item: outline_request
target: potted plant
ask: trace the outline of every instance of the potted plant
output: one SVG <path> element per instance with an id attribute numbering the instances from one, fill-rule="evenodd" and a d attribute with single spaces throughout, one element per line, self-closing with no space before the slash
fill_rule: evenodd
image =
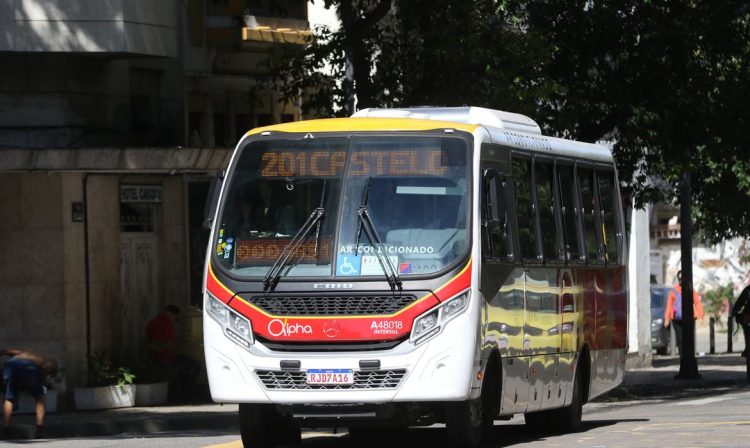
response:
<path id="1" fill-rule="evenodd" d="M 135 374 L 137 380 L 135 386 L 135 406 L 152 406 L 166 403 L 168 397 L 169 375 L 167 371 L 149 355 L 145 353 L 138 362 Z"/>
<path id="2" fill-rule="evenodd" d="M 88 387 L 74 387 L 75 408 L 79 410 L 107 409 L 111 408 L 130 407 L 134 406 L 135 390 L 133 383 L 135 376 L 128 367 L 114 362 L 104 353 L 97 353 L 90 358 Z"/>

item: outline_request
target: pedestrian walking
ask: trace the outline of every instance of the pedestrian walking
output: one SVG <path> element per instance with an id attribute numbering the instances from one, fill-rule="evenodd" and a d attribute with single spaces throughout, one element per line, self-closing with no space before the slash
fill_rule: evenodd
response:
<path id="1" fill-rule="evenodd" d="M 683 331 L 682 322 L 682 302 L 681 271 L 677 272 L 677 281 L 669 293 L 665 310 L 664 322 L 664 326 L 668 327 L 673 324 L 675 329 L 676 340 L 678 349 L 682 352 L 682 335 Z M 693 316 L 695 320 L 703 319 L 704 313 L 700 295 L 693 289 Z"/>

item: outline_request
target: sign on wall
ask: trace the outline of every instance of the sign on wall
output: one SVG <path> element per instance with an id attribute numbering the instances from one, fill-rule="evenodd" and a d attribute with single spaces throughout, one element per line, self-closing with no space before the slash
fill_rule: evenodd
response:
<path id="1" fill-rule="evenodd" d="M 162 192 L 162 185 L 120 185 L 120 203 L 162 203 L 163 199 Z"/>

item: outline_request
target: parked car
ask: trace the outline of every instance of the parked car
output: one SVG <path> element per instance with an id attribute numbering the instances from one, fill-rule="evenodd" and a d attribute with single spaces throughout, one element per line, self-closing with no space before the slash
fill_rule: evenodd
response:
<path id="1" fill-rule="evenodd" d="M 658 355 L 667 355 L 670 351 L 670 329 L 664 327 L 664 318 L 668 295 L 671 288 L 667 286 L 651 286 L 651 339 L 652 347 Z"/>

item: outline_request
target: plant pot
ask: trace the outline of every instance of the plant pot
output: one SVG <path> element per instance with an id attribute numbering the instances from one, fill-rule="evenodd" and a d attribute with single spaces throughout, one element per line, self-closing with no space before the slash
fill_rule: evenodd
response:
<path id="1" fill-rule="evenodd" d="M 168 382 L 164 381 L 164 382 L 155 383 L 137 384 L 135 386 L 135 406 L 152 406 L 164 404 L 167 402 L 168 392 Z"/>
<path id="2" fill-rule="evenodd" d="M 124 386 L 118 386 L 114 385 L 110 386 L 92 387 L 74 387 L 74 394 L 75 406 L 77 410 L 87 410 L 106 409 L 128 407 L 134 407 L 135 387 L 129 384 Z"/>

